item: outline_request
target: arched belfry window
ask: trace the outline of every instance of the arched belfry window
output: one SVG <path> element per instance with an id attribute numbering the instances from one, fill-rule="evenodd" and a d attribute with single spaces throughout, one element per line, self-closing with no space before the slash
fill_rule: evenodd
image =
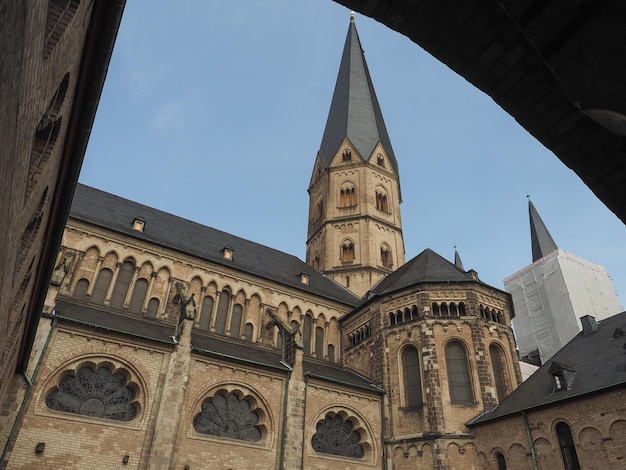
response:
<path id="1" fill-rule="evenodd" d="M 383 266 L 384 267 L 390 269 L 393 267 L 393 262 L 391 250 L 389 246 L 386 243 L 381 246 L 380 250 L 381 256 L 381 262 Z"/>
<path id="2" fill-rule="evenodd" d="M 450 398 L 453 403 L 471 403 L 473 400 L 466 349 L 462 344 L 457 341 L 450 341 L 445 349 L 446 362 L 449 388 Z"/>
<path id="3" fill-rule="evenodd" d="M 376 209 L 377 209 L 382 212 L 389 213 L 389 208 L 387 195 L 385 191 L 381 188 L 377 188 L 375 193 L 376 203 Z"/>
<path id="4" fill-rule="evenodd" d="M 252 442 L 257 442 L 261 440 L 263 433 L 263 427 L 260 423 L 263 415 L 262 411 L 255 406 L 255 401 L 249 397 L 243 397 L 241 392 L 232 392 L 220 391 L 213 396 L 204 400 L 201 406 L 201 411 L 193 418 L 193 427 L 195 431 L 201 434 L 217 437 Z"/>
<path id="5" fill-rule="evenodd" d="M 345 162 L 350 162 L 352 159 L 352 155 L 351 150 L 347 149 L 345 149 L 342 153 L 342 160 Z"/>
<path id="6" fill-rule="evenodd" d="M 135 387 L 127 384 L 127 375 L 121 372 L 112 373 L 107 367 L 102 366 L 95 369 L 88 367 L 82 367 L 77 370 L 75 375 L 66 375 L 59 382 L 48 394 L 46 398 L 46 406 L 53 410 L 73 414 L 119 421 L 130 421 L 135 418 L 138 412 L 138 404 L 135 399 L 136 395 Z"/>
<path id="7" fill-rule="evenodd" d="M 580 470 L 580 464 L 578 460 L 577 454 L 571 430 L 567 423 L 561 422 L 556 425 L 556 431 L 565 470 Z"/>
<path id="8" fill-rule="evenodd" d="M 352 184 L 345 184 L 340 188 L 339 201 L 339 208 L 353 207 L 357 205 L 357 200 L 355 186 Z"/>
<path id="9" fill-rule="evenodd" d="M 351 240 L 347 240 L 342 243 L 341 249 L 341 263 L 353 263 L 355 256 L 355 251 L 353 242 Z"/>
<path id="10" fill-rule="evenodd" d="M 385 163 L 384 156 L 380 153 L 378 153 L 377 156 L 377 164 L 382 167 L 385 167 Z"/>
<path id="11" fill-rule="evenodd" d="M 328 413 L 325 418 L 318 422 L 316 427 L 316 431 L 311 440 L 311 444 L 315 452 L 359 459 L 363 458 L 365 454 L 365 449 L 361 442 L 362 437 L 359 431 L 354 429 L 354 423 L 349 419 L 345 419 L 338 414 Z"/>
<path id="12" fill-rule="evenodd" d="M 421 370 L 418 352 L 416 348 L 411 346 L 405 348 L 402 354 L 402 367 L 404 382 L 405 399 L 406 407 L 417 407 L 423 405 L 423 400 L 421 384 Z"/>

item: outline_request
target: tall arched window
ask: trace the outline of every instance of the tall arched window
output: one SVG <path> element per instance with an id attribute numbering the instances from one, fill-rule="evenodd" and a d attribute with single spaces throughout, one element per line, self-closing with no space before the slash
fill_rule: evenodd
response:
<path id="1" fill-rule="evenodd" d="M 312 323 L 312 317 L 308 314 L 304 316 L 303 324 L 302 339 L 304 350 L 304 355 L 311 355 L 311 345 Z"/>
<path id="2" fill-rule="evenodd" d="M 135 270 L 135 265 L 131 260 L 127 260 L 120 266 L 116 281 L 113 290 L 110 301 L 110 306 L 114 308 L 121 309 L 123 308 L 125 299 Z"/>
<path id="3" fill-rule="evenodd" d="M 240 334 L 242 319 L 242 312 L 243 312 L 241 304 L 235 304 L 232 311 L 231 318 L 230 329 L 229 329 L 231 337 L 239 338 Z"/>
<path id="4" fill-rule="evenodd" d="M 210 327 L 211 317 L 213 309 L 214 301 L 211 296 L 205 296 L 202 301 L 200 313 L 199 326 L 198 324 L 199 329 L 203 330 L 208 331 Z"/>
<path id="5" fill-rule="evenodd" d="M 155 318 L 157 317 L 159 305 L 159 299 L 154 297 L 150 299 L 148 303 L 147 308 L 148 317 Z"/>
<path id="6" fill-rule="evenodd" d="M 344 263 L 350 263 L 354 261 L 354 245 L 352 241 L 348 240 L 343 242 L 341 249 L 341 261 Z"/>
<path id="7" fill-rule="evenodd" d="M 445 347 L 447 371 L 450 396 L 452 403 L 470 403 L 473 399 L 471 388 L 471 383 L 465 347 L 456 341 L 452 341 Z"/>
<path id="8" fill-rule="evenodd" d="M 497 470 L 507 470 L 506 461 L 504 456 L 502 453 L 498 452 L 497 454 L 496 452 L 496 456 L 497 466 L 498 464 Z"/>
<path id="9" fill-rule="evenodd" d="M 566 470 L 580 470 L 580 467 L 574 442 L 570 427 L 565 422 L 561 422 L 556 425 L 556 430 L 564 466 Z"/>
<path id="10" fill-rule="evenodd" d="M 112 278 L 112 271 L 107 268 L 103 268 L 99 272 L 90 298 L 91 302 L 98 304 L 103 304 Z"/>
<path id="11" fill-rule="evenodd" d="M 315 356 L 319 359 L 324 359 L 324 352 L 325 348 L 324 341 L 324 329 L 318 325 L 315 330 Z"/>
<path id="12" fill-rule="evenodd" d="M 384 268 L 392 268 L 393 264 L 391 250 L 387 244 L 383 244 L 380 249 L 381 255 L 381 262 Z"/>
<path id="13" fill-rule="evenodd" d="M 219 297 L 218 305 L 217 309 L 215 325 L 215 332 L 224 336 L 225 332 L 227 315 L 230 302 L 230 292 L 224 288 Z"/>
<path id="14" fill-rule="evenodd" d="M 499 402 L 505 398 L 507 394 L 506 379 L 504 367 L 504 363 L 502 359 L 502 352 L 498 346 L 492 344 L 489 348 L 490 357 L 492 366 L 494 381 Z"/>
<path id="15" fill-rule="evenodd" d="M 244 339 L 249 342 L 253 342 L 253 338 L 254 326 L 250 323 L 246 323 L 244 327 Z"/>
<path id="16" fill-rule="evenodd" d="M 411 346 L 404 349 L 402 356 L 402 362 L 404 382 L 405 402 L 407 407 L 415 407 L 423 405 L 423 400 L 421 384 L 421 370 L 418 353 L 417 349 Z"/>
<path id="17" fill-rule="evenodd" d="M 84 300 L 87 292 L 88 292 L 89 282 L 88 280 L 83 278 L 78 281 L 74 289 L 73 296 L 75 298 L 82 300 Z"/>
<path id="18" fill-rule="evenodd" d="M 129 311 L 133 313 L 141 313 L 146 295 L 148 287 L 148 281 L 144 279 L 140 279 L 136 281 L 132 296 L 129 305 Z"/>
<path id="19" fill-rule="evenodd" d="M 335 362 L 335 348 L 333 344 L 329 344 L 327 349 L 328 353 L 328 360 L 331 361 Z"/>

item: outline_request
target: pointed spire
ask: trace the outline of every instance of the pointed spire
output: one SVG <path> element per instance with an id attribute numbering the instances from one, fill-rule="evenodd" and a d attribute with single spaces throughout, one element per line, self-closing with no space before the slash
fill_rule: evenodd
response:
<path id="1" fill-rule="evenodd" d="M 319 152 L 324 165 L 328 167 L 345 138 L 348 138 L 362 157 L 368 159 L 380 141 L 394 170 L 398 175 L 398 166 L 386 128 L 358 36 L 354 20 L 354 13 L 351 17 L 338 75 L 327 121 Z"/>
<path id="2" fill-rule="evenodd" d="M 540 259 L 558 249 L 558 247 L 546 227 L 530 199 L 528 195 L 531 236 L 532 254 L 533 262 L 534 262 Z"/>
<path id="3" fill-rule="evenodd" d="M 457 250 L 457 246 L 455 245 L 454 245 L 455 254 L 454 263 L 456 267 L 464 271 L 465 271 L 461 258 Z"/>

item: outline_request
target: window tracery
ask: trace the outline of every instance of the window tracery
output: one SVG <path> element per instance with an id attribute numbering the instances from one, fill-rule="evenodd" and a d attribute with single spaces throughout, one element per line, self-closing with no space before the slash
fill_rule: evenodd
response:
<path id="1" fill-rule="evenodd" d="M 339 414 L 334 415 L 330 413 L 316 425 L 316 433 L 312 436 L 311 444 L 314 450 L 319 453 L 327 454 L 360 459 L 364 457 L 365 453 L 365 449 L 361 443 L 361 435 L 358 431 L 353 429 L 355 425 L 348 419 L 344 420 Z"/>
<path id="2" fill-rule="evenodd" d="M 126 422 L 134 419 L 138 411 L 138 405 L 135 399 L 136 395 L 135 389 L 128 385 L 126 375 L 121 372 L 112 373 L 107 367 L 101 366 L 94 370 L 86 366 L 78 369 L 75 375 L 67 375 L 60 380 L 57 386 L 50 391 L 46 398 L 46 406 L 53 410 L 67 413 Z"/>
<path id="3" fill-rule="evenodd" d="M 254 442 L 261 440 L 262 434 L 259 424 L 259 415 L 255 412 L 247 399 L 239 397 L 235 392 L 219 393 L 212 397 L 205 399 L 200 407 L 202 411 L 193 418 L 193 427 L 198 433 L 217 437 Z"/>

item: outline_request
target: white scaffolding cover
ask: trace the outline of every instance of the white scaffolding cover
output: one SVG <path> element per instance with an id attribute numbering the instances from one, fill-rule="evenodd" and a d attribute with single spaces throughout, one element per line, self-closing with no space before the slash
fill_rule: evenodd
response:
<path id="1" fill-rule="evenodd" d="M 512 295 L 515 314 L 513 324 L 518 346 L 522 357 L 538 349 L 542 364 L 574 337 L 582 328 L 579 318 L 588 315 L 594 316 L 598 321 L 618 313 L 620 308 L 615 291 L 605 268 L 559 249 L 504 280 L 504 289 Z"/>

